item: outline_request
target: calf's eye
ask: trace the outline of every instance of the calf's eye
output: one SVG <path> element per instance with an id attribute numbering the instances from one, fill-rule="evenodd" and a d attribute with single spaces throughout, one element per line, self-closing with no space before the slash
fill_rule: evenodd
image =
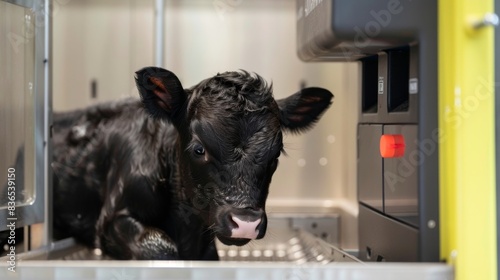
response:
<path id="1" fill-rule="evenodd" d="M 205 150 L 203 146 L 199 145 L 195 145 L 194 148 L 194 152 L 195 154 L 200 156 L 205 154 Z"/>

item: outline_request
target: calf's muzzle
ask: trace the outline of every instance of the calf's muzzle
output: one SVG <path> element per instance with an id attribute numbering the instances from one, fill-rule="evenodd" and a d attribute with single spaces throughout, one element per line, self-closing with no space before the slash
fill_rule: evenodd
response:
<path id="1" fill-rule="evenodd" d="M 267 221 L 265 213 L 262 209 L 244 208 L 237 208 L 231 207 L 226 209 L 222 215 L 225 222 L 230 231 L 229 237 L 235 239 L 247 239 L 249 240 L 262 238 L 265 234 L 267 226 Z"/>

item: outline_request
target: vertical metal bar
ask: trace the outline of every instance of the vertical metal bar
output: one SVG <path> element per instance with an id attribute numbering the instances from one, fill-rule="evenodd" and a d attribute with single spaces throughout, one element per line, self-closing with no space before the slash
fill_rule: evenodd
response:
<path id="1" fill-rule="evenodd" d="M 165 17 L 164 13 L 165 9 L 164 10 L 165 0 L 156 0 L 155 3 L 155 65 L 159 67 L 164 67 L 165 39 Z"/>
<path id="2" fill-rule="evenodd" d="M 43 245 L 49 245 L 52 241 L 52 226 L 53 222 L 52 203 L 52 171 L 50 165 L 52 156 L 51 141 L 52 115 L 52 35 L 52 15 L 51 11 L 52 5 L 52 0 L 44 0 L 44 11 L 45 17 L 44 21 L 45 25 L 44 32 L 44 56 L 43 60 L 44 74 L 44 115 L 45 119 L 44 126 L 44 150 L 45 164 L 44 168 L 45 180 L 44 185 L 45 199 L 44 232 L 44 236 L 42 241 Z"/>

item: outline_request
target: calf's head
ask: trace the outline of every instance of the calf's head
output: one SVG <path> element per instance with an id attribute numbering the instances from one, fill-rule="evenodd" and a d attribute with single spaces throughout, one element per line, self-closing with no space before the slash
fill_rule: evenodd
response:
<path id="1" fill-rule="evenodd" d="M 181 185 L 188 194 L 191 203 L 223 243 L 231 245 L 244 245 L 252 239 L 261 239 L 265 234 L 267 224 L 265 205 L 271 178 L 278 165 L 278 158 L 283 150 L 282 132 L 300 132 L 312 126 L 331 103 L 332 95 L 329 91 L 319 88 L 306 88 L 284 99 L 275 100 L 272 95 L 272 89 L 260 76 L 243 71 L 222 73 L 207 79 L 188 89 L 184 89 L 176 75 L 165 69 L 149 67 L 136 72 L 136 83 L 146 109 L 151 115 L 171 122 L 178 131 L 177 151 Z"/>

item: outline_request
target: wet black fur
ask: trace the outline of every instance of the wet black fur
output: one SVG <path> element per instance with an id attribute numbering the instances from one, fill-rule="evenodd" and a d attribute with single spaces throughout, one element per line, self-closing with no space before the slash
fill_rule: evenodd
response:
<path id="1" fill-rule="evenodd" d="M 252 219 L 261 218 L 258 238 L 262 238 L 266 230 L 265 202 L 272 175 L 277 167 L 279 155 L 283 148 L 282 131 L 299 132 L 311 126 L 331 103 L 332 95 L 326 90 L 318 88 L 305 89 L 286 99 L 275 101 L 272 95 L 272 89 L 260 76 L 242 71 L 222 73 L 203 81 L 191 88 L 185 90 L 172 72 L 159 68 L 149 67 L 136 72 L 136 80 L 141 98 L 97 105 L 83 110 L 55 114 L 53 130 L 54 158 L 52 165 L 54 173 L 54 226 L 59 237 L 73 236 L 82 243 L 92 247 L 99 247 L 107 254 L 118 259 L 181 259 L 185 260 L 218 259 L 213 239 L 217 237 L 226 244 L 243 245 L 250 240 L 229 237 L 234 224 L 229 217 L 235 215 Z"/>

